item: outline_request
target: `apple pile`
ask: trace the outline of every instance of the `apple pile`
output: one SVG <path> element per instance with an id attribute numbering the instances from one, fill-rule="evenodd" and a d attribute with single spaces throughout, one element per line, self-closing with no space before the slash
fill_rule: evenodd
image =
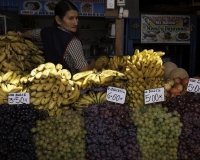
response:
<path id="1" fill-rule="evenodd" d="M 188 76 L 187 78 L 183 78 L 177 77 L 173 79 L 166 79 L 164 85 L 165 93 L 166 101 L 167 101 L 172 98 L 177 96 L 178 95 L 185 95 L 185 94 L 187 91 L 187 87 L 189 80 Z"/>

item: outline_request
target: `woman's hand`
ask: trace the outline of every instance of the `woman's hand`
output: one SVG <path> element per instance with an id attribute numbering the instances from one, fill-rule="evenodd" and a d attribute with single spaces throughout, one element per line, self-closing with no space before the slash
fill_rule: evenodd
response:
<path id="1" fill-rule="evenodd" d="M 89 59 L 88 65 L 80 69 L 79 68 L 79 72 L 81 72 L 94 69 L 95 63 L 95 59 L 91 59 L 90 61 Z"/>

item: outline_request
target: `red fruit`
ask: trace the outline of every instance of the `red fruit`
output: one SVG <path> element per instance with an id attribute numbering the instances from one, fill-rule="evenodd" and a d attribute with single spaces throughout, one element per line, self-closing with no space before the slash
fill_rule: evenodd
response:
<path id="1" fill-rule="evenodd" d="M 173 87 L 177 88 L 181 93 L 183 90 L 184 89 L 182 84 L 175 84 Z"/>
<path id="2" fill-rule="evenodd" d="M 180 93 L 180 90 L 177 88 L 174 87 L 170 89 L 170 92 L 171 94 Z"/>
<path id="3" fill-rule="evenodd" d="M 184 86 L 187 86 L 189 82 L 189 78 L 187 77 L 188 78 L 184 78 L 181 80 L 181 84 Z"/>
<path id="4" fill-rule="evenodd" d="M 175 79 L 174 77 L 174 83 L 176 84 L 180 84 L 182 79 L 180 77 L 176 77 Z"/>

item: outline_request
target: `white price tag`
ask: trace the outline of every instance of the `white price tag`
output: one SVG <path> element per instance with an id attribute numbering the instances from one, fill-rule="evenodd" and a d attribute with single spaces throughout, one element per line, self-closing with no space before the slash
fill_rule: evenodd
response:
<path id="1" fill-rule="evenodd" d="M 164 88 L 154 88 L 156 89 L 152 89 L 146 90 L 144 92 L 144 100 L 145 102 L 143 103 L 148 104 L 158 102 L 164 101 Z"/>
<path id="2" fill-rule="evenodd" d="M 110 87 L 110 85 L 107 89 L 107 92 L 106 99 L 109 101 L 117 103 L 124 104 L 126 96 L 126 90 L 124 89 L 119 88 L 115 87 Z"/>
<path id="3" fill-rule="evenodd" d="M 8 104 L 25 104 L 23 103 L 27 104 L 30 104 L 30 94 L 28 93 L 9 93 L 8 96 Z"/>
<path id="4" fill-rule="evenodd" d="M 190 77 L 189 82 L 187 87 L 187 91 L 189 92 L 193 92 L 200 93 L 200 80 L 199 79 L 191 78 Z"/>

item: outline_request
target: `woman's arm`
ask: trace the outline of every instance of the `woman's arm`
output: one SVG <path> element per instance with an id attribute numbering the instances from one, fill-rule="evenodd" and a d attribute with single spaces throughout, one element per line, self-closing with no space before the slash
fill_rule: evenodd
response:
<path id="1" fill-rule="evenodd" d="M 87 71 L 88 70 L 92 70 L 94 68 L 95 64 L 95 60 L 93 59 L 92 59 L 87 66 L 84 67 L 79 69 L 79 72 Z"/>
<path id="2" fill-rule="evenodd" d="M 74 68 L 78 70 L 80 72 L 86 71 L 88 70 L 92 70 L 94 68 L 95 64 L 95 60 L 93 59 L 88 63 L 84 56 L 82 45 L 80 41 L 76 38 L 72 40 L 68 46 L 67 50 L 72 58 L 74 62 Z"/>
<path id="3" fill-rule="evenodd" d="M 24 38 L 33 39 L 34 38 L 33 34 L 33 30 L 27 30 L 29 31 L 23 32 L 23 33 L 19 31 L 17 32 L 19 36 L 20 36 Z"/>

